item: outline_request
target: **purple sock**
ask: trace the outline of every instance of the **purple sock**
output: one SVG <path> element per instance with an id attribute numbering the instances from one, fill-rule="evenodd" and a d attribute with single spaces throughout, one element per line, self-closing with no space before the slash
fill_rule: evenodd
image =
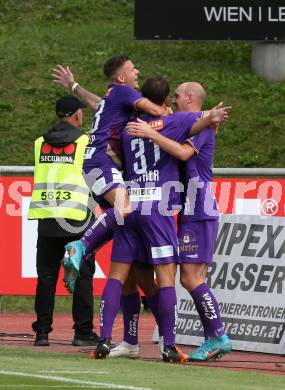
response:
<path id="1" fill-rule="evenodd" d="M 159 323 L 159 319 L 158 304 L 157 299 L 158 301 L 158 295 L 157 293 L 152 296 L 148 297 L 147 298 L 147 302 L 155 318 L 156 322 L 158 326 L 158 330 L 159 336 L 162 336 L 161 331 L 161 327 Z"/>
<path id="2" fill-rule="evenodd" d="M 138 323 L 141 306 L 141 301 L 139 292 L 138 292 L 128 295 L 123 295 L 121 298 L 121 302 L 123 311 L 124 329 L 124 341 L 132 345 L 138 345 Z"/>
<path id="3" fill-rule="evenodd" d="M 210 337 L 208 333 L 208 329 L 205 321 L 205 317 L 204 314 L 203 316 L 204 310 L 203 306 L 202 306 L 197 303 L 197 299 L 195 293 L 196 287 L 190 294 L 192 297 L 197 311 L 199 315 L 200 319 L 201 322 L 203 327 L 204 335 L 205 340 L 209 338 Z M 192 296 L 192 293 L 194 290 L 194 294 Z"/>
<path id="4" fill-rule="evenodd" d="M 116 279 L 110 278 L 107 282 L 105 286 L 101 300 L 100 307 L 100 334 L 101 338 L 107 338 L 111 339 L 113 323 L 118 312 L 120 307 L 120 302 L 122 285 L 120 281 Z"/>
<path id="5" fill-rule="evenodd" d="M 198 313 L 199 313 L 204 329 L 205 334 L 205 338 L 212 337 L 219 337 L 225 334 L 223 325 L 220 314 L 218 303 L 207 284 L 203 283 L 192 290 L 191 295 L 193 299 Z"/>
<path id="6" fill-rule="evenodd" d="M 110 240 L 112 239 L 113 235 L 113 231 L 117 223 L 115 213 L 115 209 L 113 208 L 108 209 L 93 222 L 87 229 L 81 239 L 82 242 L 86 249 L 85 255 L 87 255 L 97 250 Z"/>
<path id="7" fill-rule="evenodd" d="M 164 338 L 164 345 L 170 347 L 175 345 L 176 323 L 176 307 L 177 301 L 176 296 L 176 292 L 174 287 L 166 287 L 158 289 L 157 294 L 157 302 L 158 308 L 159 322 L 161 330 L 161 334 Z"/>

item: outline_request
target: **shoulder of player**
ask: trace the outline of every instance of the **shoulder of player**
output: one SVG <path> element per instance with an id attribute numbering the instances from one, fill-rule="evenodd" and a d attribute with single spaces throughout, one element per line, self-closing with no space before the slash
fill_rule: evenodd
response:
<path id="1" fill-rule="evenodd" d="M 112 96 L 119 93 L 120 94 L 124 92 L 125 90 L 125 92 L 130 90 L 134 90 L 134 88 L 128 86 L 123 84 L 113 83 L 109 85 L 105 94 L 103 98 L 108 98 L 106 97 Z"/>
<path id="2" fill-rule="evenodd" d="M 199 119 L 199 116 L 198 118 L 197 113 L 191 112 L 177 112 L 169 116 L 173 118 L 173 120 L 178 121 L 189 120 L 194 118 L 195 119 Z"/>
<path id="3" fill-rule="evenodd" d="M 177 119 L 186 117 L 189 113 L 185 112 L 176 112 L 171 115 L 169 115 L 169 117 L 171 116 L 173 118 Z"/>
<path id="4" fill-rule="evenodd" d="M 138 91 L 134 88 L 124 84 L 114 83 L 110 86 L 110 87 L 114 89 L 116 91 L 126 91 L 124 92 L 128 91 L 135 92 L 139 93 L 139 91 Z"/>
<path id="5" fill-rule="evenodd" d="M 194 123 L 195 121 L 195 117 L 193 117 L 193 113 L 183 112 L 178 112 L 169 116 L 169 120 L 168 123 L 170 123 L 174 124 L 177 128 L 181 128 L 188 127 Z"/>

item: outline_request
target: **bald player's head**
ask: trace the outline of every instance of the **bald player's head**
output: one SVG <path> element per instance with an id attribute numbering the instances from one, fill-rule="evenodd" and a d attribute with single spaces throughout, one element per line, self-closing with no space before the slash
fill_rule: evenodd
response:
<path id="1" fill-rule="evenodd" d="M 182 84 L 176 89 L 174 97 L 172 102 L 176 107 L 177 111 L 200 111 L 203 104 L 205 100 L 206 94 L 204 89 L 199 83 L 193 82 L 187 82 Z"/>
<path id="2" fill-rule="evenodd" d="M 204 88 L 199 83 L 193 82 L 187 82 L 189 83 L 184 83 L 185 93 L 187 96 L 191 94 L 192 95 L 198 100 L 201 105 L 204 103 L 206 95 Z"/>

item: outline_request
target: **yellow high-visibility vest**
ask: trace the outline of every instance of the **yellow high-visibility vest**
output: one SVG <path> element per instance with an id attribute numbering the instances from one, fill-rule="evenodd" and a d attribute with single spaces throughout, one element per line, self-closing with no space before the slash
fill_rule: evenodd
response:
<path id="1" fill-rule="evenodd" d="M 89 195 L 89 190 L 82 173 L 82 169 L 85 150 L 88 140 L 87 135 L 82 135 L 75 141 L 64 147 L 55 147 L 45 142 L 43 137 L 36 139 L 34 148 L 35 158 L 34 185 L 29 211 L 29 219 L 61 218 L 81 221 L 86 219 Z"/>

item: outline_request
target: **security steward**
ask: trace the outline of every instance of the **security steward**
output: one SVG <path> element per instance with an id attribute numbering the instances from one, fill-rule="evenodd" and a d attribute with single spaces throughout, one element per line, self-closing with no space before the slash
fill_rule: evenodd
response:
<path id="1" fill-rule="evenodd" d="M 57 123 L 50 128 L 46 134 L 36 140 L 34 149 L 35 159 L 34 186 L 29 212 L 29 219 L 38 219 L 38 231 L 36 265 L 38 274 L 35 301 L 35 311 L 38 319 L 31 325 L 36 333 L 34 345 L 39 346 L 49 346 L 48 334 L 52 331 L 53 316 L 56 288 L 62 259 L 65 253 L 65 246 L 68 242 L 80 239 L 91 218 L 88 206 L 89 198 L 89 191 L 82 174 L 82 168 L 85 149 L 88 142 L 88 138 L 81 129 L 83 118 L 83 103 L 74 96 L 65 96 L 56 101 L 56 113 L 59 119 Z M 85 261 L 79 276 L 75 281 L 72 310 L 75 331 L 73 345 L 79 346 L 88 345 L 97 345 L 98 337 L 93 330 L 93 287 L 92 282 L 95 269 L 95 261 L 91 258 L 90 261 Z"/>

